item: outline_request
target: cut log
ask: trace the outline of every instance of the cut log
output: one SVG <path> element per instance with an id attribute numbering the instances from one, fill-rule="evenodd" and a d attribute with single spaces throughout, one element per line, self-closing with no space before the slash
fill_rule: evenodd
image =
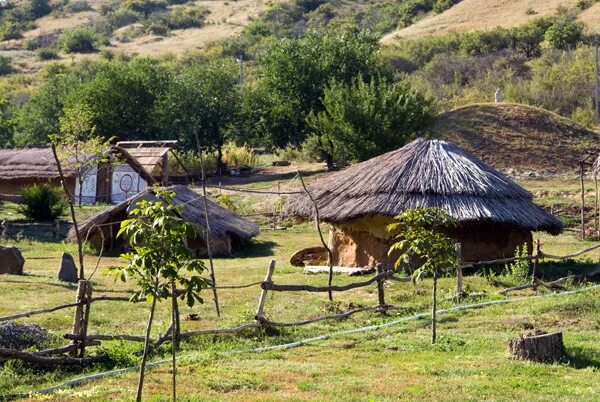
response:
<path id="1" fill-rule="evenodd" d="M 565 356 L 566 352 L 563 341 L 562 332 L 549 334 L 537 330 L 535 334 L 523 335 L 516 339 L 510 341 L 508 347 L 510 355 L 515 359 L 547 363 L 559 360 Z"/>

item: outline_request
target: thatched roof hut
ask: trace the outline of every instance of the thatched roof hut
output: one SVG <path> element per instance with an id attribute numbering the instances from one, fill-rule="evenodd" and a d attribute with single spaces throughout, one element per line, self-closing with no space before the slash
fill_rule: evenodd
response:
<path id="1" fill-rule="evenodd" d="M 5 199 L 17 201 L 22 188 L 37 183 L 49 183 L 56 186 L 60 186 L 60 178 L 56 162 L 51 148 L 27 148 L 25 149 L 0 149 L 0 199 Z M 146 185 L 155 183 L 154 179 L 135 158 L 122 148 L 117 146 L 111 146 L 104 153 L 108 158 L 108 163 L 104 163 L 86 172 L 79 172 L 75 169 L 66 165 L 62 167 L 69 191 L 77 197 L 79 193 L 76 179 L 79 174 L 84 177 L 88 191 L 83 196 L 89 204 L 97 201 L 108 202 L 113 201 L 112 185 L 105 185 L 106 181 L 110 182 L 125 175 L 131 176 L 133 181 L 143 182 L 143 189 Z"/>
<path id="2" fill-rule="evenodd" d="M 243 248 L 251 238 L 259 234 L 259 226 L 241 217 L 207 198 L 207 205 L 211 237 L 211 250 L 214 255 L 228 255 Z M 102 246 L 102 236 L 97 232 L 101 229 L 105 236 L 104 249 L 118 249 L 126 248 L 123 239 L 115 237 L 120 227 L 121 222 L 129 216 L 130 206 L 134 206 L 142 199 L 153 199 L 155 188 L 148 188 L 147 190 L 92 217 L 80 226 L 80 232 L 84 234 L 90 233 L 90 243 L 94 249 L 99 250 Z M 176 193 L 173 202 L 183 207 L 182 216 L 185 220 L 195 225 L 203 232 L 206 228 L 204 197 L 184 185 L 175 185 L 165 189 Z M 204 255 L 206 251 L 205 235 L 201 233 L 194 239 L 189 239 L 189 246 L 196 250 L 199 255 Z M 71 241 L 75 240 L 75 233 L 72 229 L 68 237 Z"/>
<path id="3" fill-rule="evenodd" d="M 360 266 L 385 261 L 390 240 L 384 226 L 395 216 L 410 208 L 424 208 L 437 207 L 446 211 L 458 221 L 458 227 L 449 230 L 463 245 L 463 256 L 471 261 L 512 255 L 518 244 L 531 243 L 531 231 L 546 231 L 553 234 L 561 233 L 563 226 L 559 220 L 533 203 L 531 194 L 504 175 L 454 144 L 439 140 L 425 140 L 419 138 L 404 147 L 330 175 L 307 188 L 316 200 L 322 220 L 334 226 L 329 239 L 337 256 L 336 265 Z M 306 195 L 291 200 L 288 206 L 288 214 L 307 218 L 314 216 L 314 206 Z"/>

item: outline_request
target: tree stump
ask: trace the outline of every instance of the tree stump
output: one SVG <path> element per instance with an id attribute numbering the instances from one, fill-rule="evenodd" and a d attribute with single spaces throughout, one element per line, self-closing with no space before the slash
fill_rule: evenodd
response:
<path id="1" fill-rule="evenodd" d="M 566 354 L 565 347 L 563 341 L 562 332 L 549 334 L 542 331 L 537 331 L 534 334 L 522 335 L 517 339 L 511 340 L 508 345 L 508 349 L 511 356 L 516 359 L 523 360 L 527 360 L 546 363 L 555 361 L 563 358 Z"/>

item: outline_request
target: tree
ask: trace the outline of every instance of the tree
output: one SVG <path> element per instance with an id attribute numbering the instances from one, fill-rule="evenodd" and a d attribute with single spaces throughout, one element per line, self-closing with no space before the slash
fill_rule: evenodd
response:
<path id="1" fill-rule="evenodd" d="M 310 114 L 307 119 L 309 126 L 320 136 L 322 147 L 336 159 L 342 161 L 362 161 L 398 148 L 414 138 L 416 133 L 427 125 L 433 118 L 433 104 L 405 81 L 392 83 L 385 79 L 375 78 L 368 83 L 361 77 L 356 77 L 351 84 L 332 81 L 325 90 L 323 99 L 324 111 Z"/>
<path id="2" fill-rule="evenodd" d="M 177 299 L 179 297 L 191 307 L 197 302 L 203 303 L 200 293 L 209 283 L 199 275 L 206 269 L 204 265 L 186 246 L 187 239 L 192 238 L 196 235 L 196 230 L 181 218 L 182 208 L 173 204 L 174 192 L 156 191 L 156 200 L 144 200 L 138 203 L 136 208 L 130 214 L 134 217 L 123 221 L 117 236 L 126 236 L 135 252 L 121 255 L 129 264 L 125 267 L 111 267 L 108 271 L 115 275 L 115 279 L 125 281 L 129 278 L 134 280 L 138 288 L 130 300 L 135 301 L 145 298 L 151 305 L 145 336 L 144 350 L 140 370 L 136 400 L 141 402 L 145 369 L 150 346 L 150 335 L 157 301 L 171 298 L 172 306 L 172 381 L 173 401 L 176 401 L 176 346 L 179 332 Z"/>
<path id="3" fill-rule="evenodd" d="M 283 107 L 291 110 L 289 123 L 290 129 L 287 135 L 292 143 L 300 144 L 308 134 L 306 116 L 312 111 L 318 112 L 323 110 L 322 98 L 326 87 L 331 80 L 349 84 L 357 76 L 368 78 L 383 72 L 379 51 L 379 44 L 377 36 L 371 33 L 354 30 L 349 30 L 341 34 L 335 31 L 323 32 L 310 32 L 298 39 L 285 39 L 276 44 L 260 61 L 263 79 L 261 83 L 267 91 L 273 93 L 272 98 L 287 106 Z"/>
<path id="4" fill-rule="evenodd" d="M 222 168 L 222 150 L 228 131 L 236 124 L 241 96 L 238 80 L 237 67 L 233 61 L 222 60 L 196 63 L 183 71 L 175 77 L 174 82 L 162 103 L 163 117 L 166 127 L 171 127 L 173 131 L 177 133 L 184 147 L 192 148 L 196 145 L 209 148 L 217 151 L 217 159 L 218 169 Z"/>
<path id="5" fill-rule="evenodd" d="M 424 272 L 433 274 L 432 336 L 432 345 L 436 340 L 437 280 L 440 273 L 449 268 L 456 266 L 458 259 L 456 254 L 454 241 L 443 232 L 455 224 L 454 219 L 444 211 L 438 208 L 429 208 L 427 209 L 409 209 L 395 217 L 396 221 L 388 226 L 388 231 L 392 232 L 396 241 L 390 248 L 389 253 L 401 252 L 395 264 L 396 268 L 416 260 L 421 264 L 419 268 L 413 272 L 413 277 L 420 277 Z"/>
<path id="6" fill-rule="evenodd" d="M 14 125 L 13 121 L 9 118 L 7 110 L 9 103 L 7 99 L 0 97 L 0 147 L 3 147 L 12 144 L 13 140 L 13 131 Z"/>
<path id="7" fill-rule="evenodd" d="M 582 22 L 576 20 L 576 15 L 568 10 L 564 9 L 559 9 L 552 25 L 548 29 L 545 34 L 545 38 L 552 48 L 563 50 L 567 50 L 576 47 L 578 42 L 581 40 L 585 26 Z"/>

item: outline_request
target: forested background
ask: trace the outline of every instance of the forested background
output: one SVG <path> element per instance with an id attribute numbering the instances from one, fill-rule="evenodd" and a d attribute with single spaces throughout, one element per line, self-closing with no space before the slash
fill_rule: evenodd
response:
<path id="1" fill-rule="evenodd" d="M 442 13 L 458 2 L 449 0 L 346 1 L 294 0 L 272 3 L 238 34 L 215 41 L 202 51 L 190 51 L 181 56 L 136 56 L 114 49 L 109 39 L 122 26 L 135 26 L 143 31 L 167 35 L 172 31 L 204 24 L 208 13 L 195 3 L 178 0 L 123 0 L 101 5 L 102 23 L 65 30 L 51 37 L 30 37 L 24 42 L 44 63 L 33 72 L 4 55 L 0 57 L 0 143 L 3 147 L 46 146 L 49 135 L 61 133 L 61 121 L 79 122 L 82 131 L 120 140 L 178 139 L 181 153 L 196 151 L 196 137 L 219 157 L 226 143 L 271 149 L 288 149 L 308 160 L 326 160 L 329 164 L 366 159 L 403 145 L 424 130 L 439 113 L 464 104 L 493 101 L 497 87 L 503 90 L 505 101 L 523 103 L 545 108 L 591 128 L 594 122 L 594 69 L 593 34 L 576 16 L 593 2 L 580 1 L 575 8 L 559 8 L 552 16 L 536 17 L 534 10 L 528 23 L 514 27 L 390 40 L 382 46 L 382 35 L 433 13 Z M 54 13 L 73 13 L 90 7 L 85 1 L 28 0 L 0 5 L 0 41 L 16 40 L 35 26 L 37 18 Z M 243 83 L 240 76 L 239 58 L 244 60 Z"/>

